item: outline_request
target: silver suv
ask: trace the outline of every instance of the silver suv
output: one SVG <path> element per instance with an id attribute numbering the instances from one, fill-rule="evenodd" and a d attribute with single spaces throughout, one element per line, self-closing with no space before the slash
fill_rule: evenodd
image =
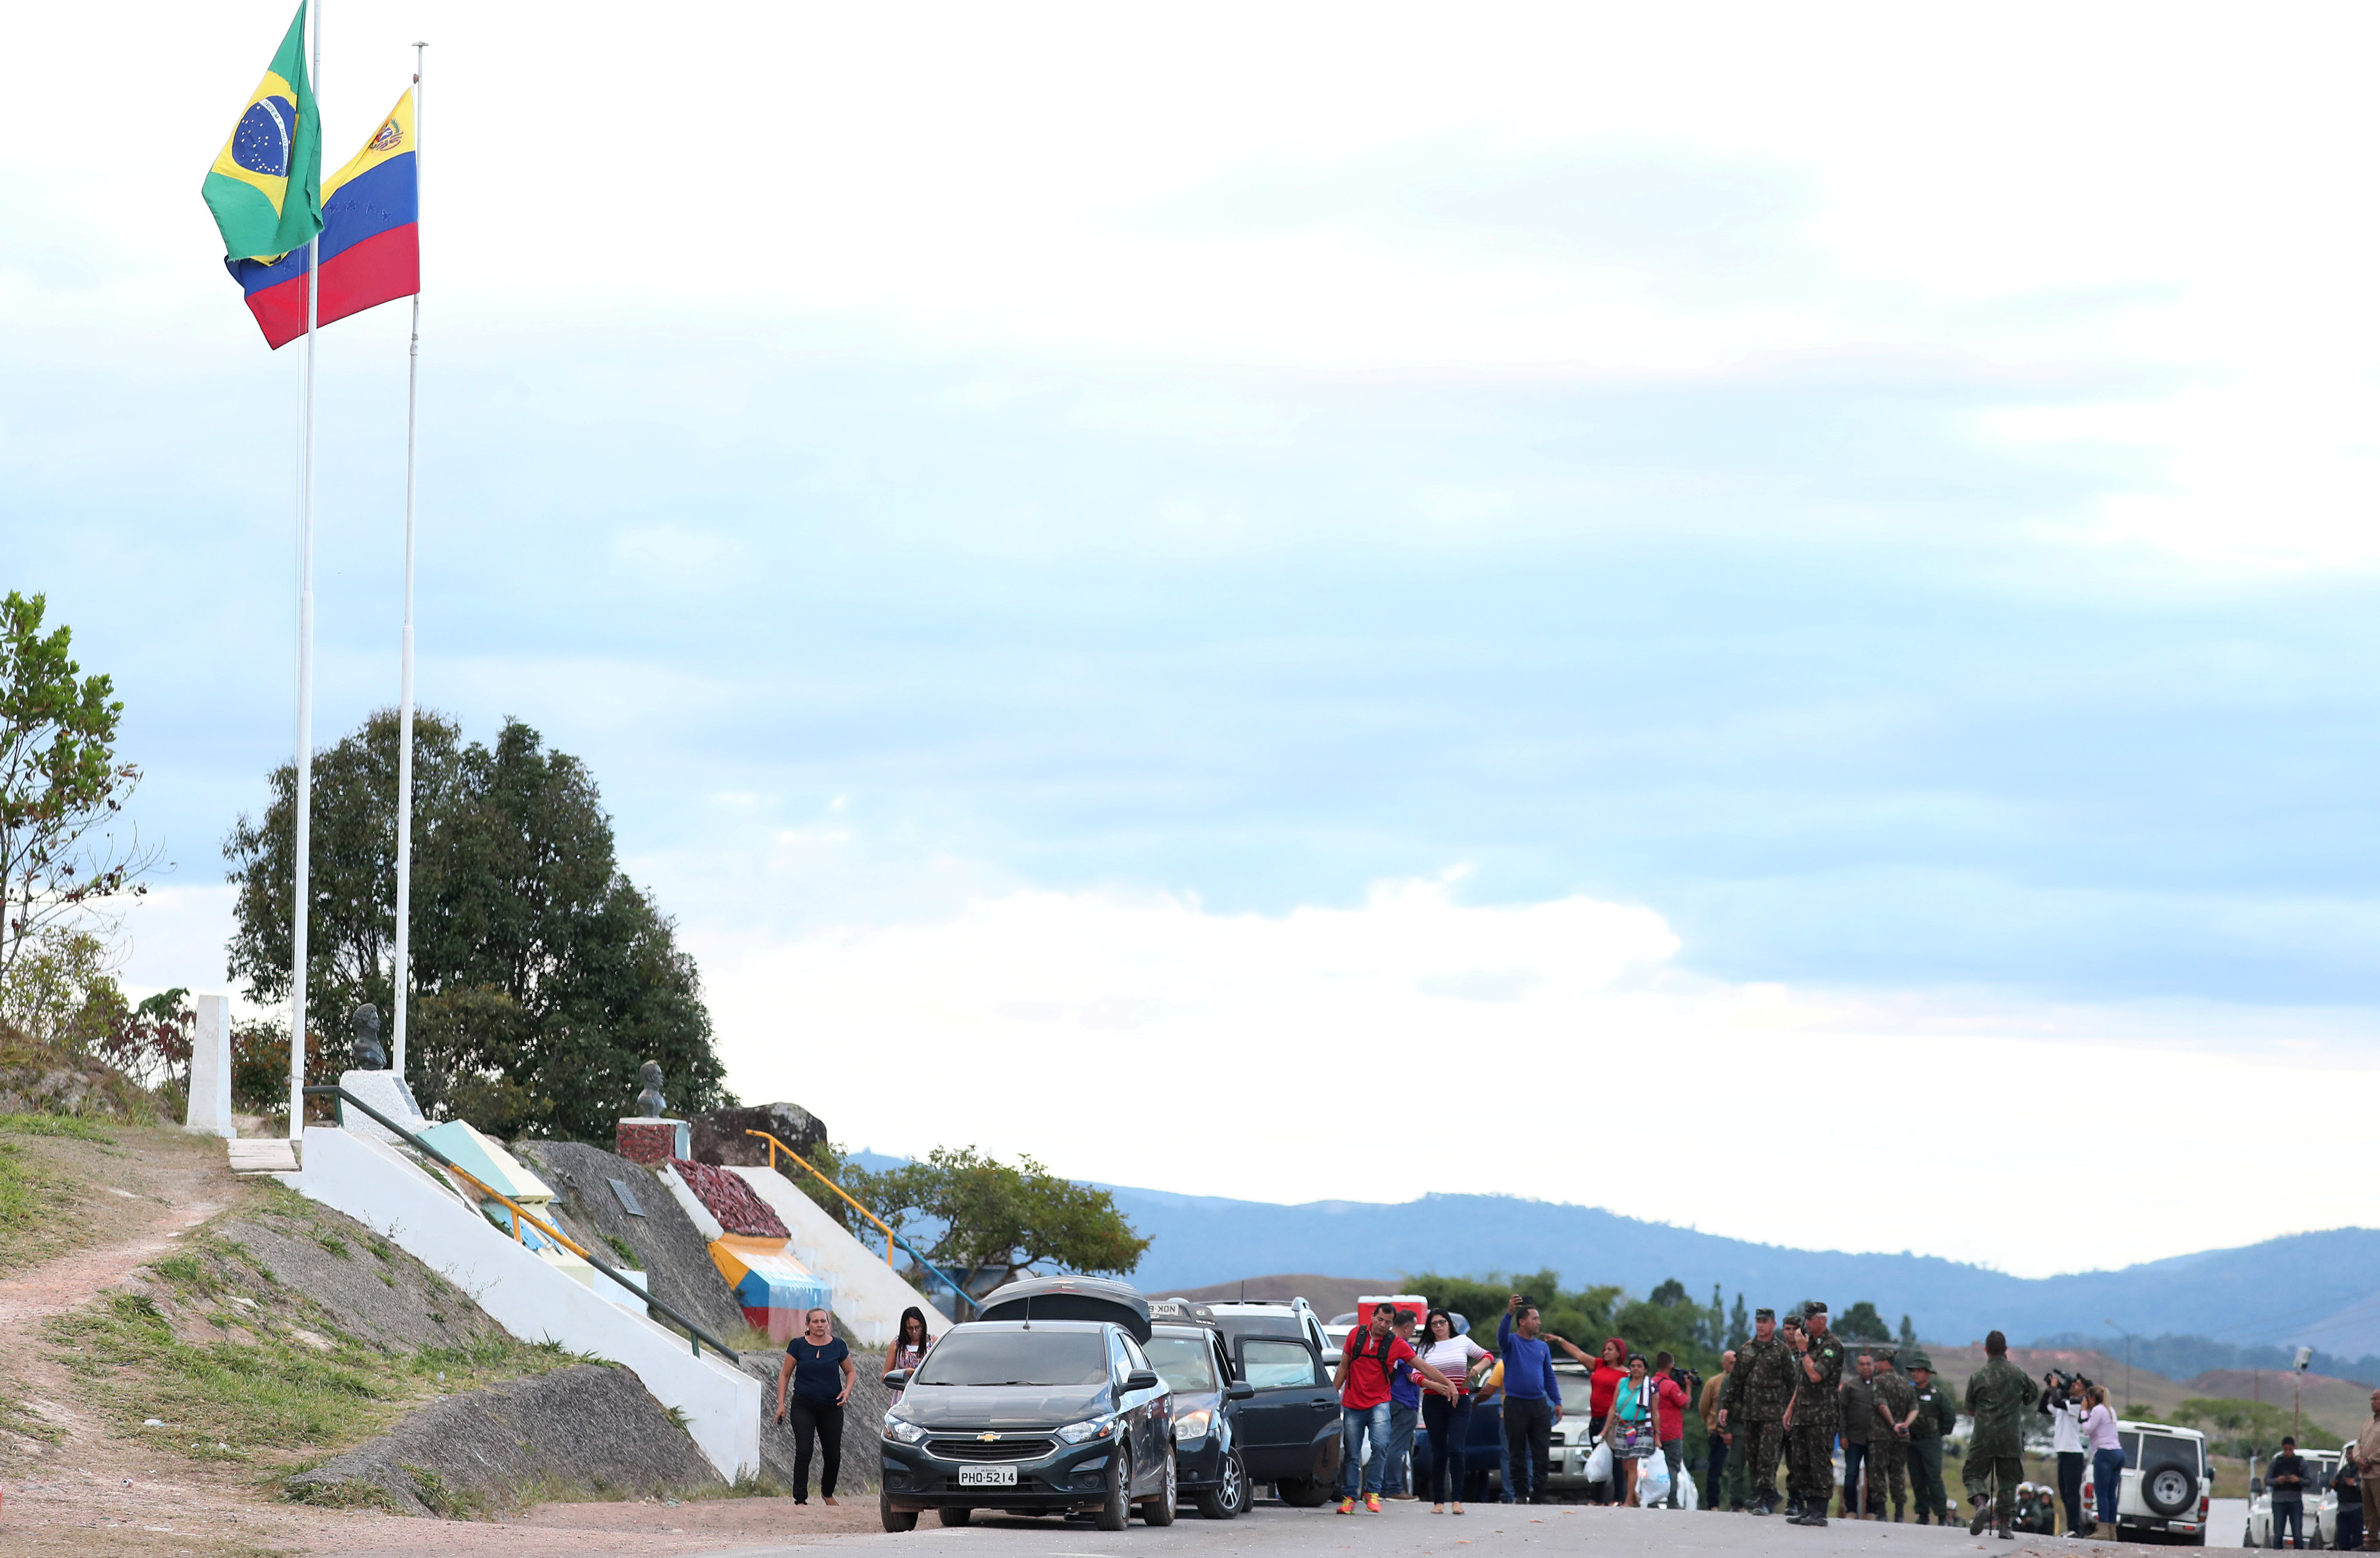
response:
<path id="1" fill-rule="evenodd" d="M 2212 1484 L 2203 1433 L 2197 1430 L 2120 1418 L 2117 1427 L 2125 1462 L 2118 1507 L 2118 1532 L 2107 1533 L 2116 1539 L 2163 1540 L 2188 1545 L 2205 1546 Z M 2086 1464 L 2082 1503 L 2085 1509 L 2095 1509 L 2095 1473 Z"/>

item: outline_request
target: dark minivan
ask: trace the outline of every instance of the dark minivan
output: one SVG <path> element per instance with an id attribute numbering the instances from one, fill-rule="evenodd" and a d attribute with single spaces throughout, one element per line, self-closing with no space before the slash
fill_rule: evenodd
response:
<path id="1" fill-rule="evenodd" d="M 1106 1311 L 1117 1318 L 1042 1318 L 1044 1297 L 1014 1291 L 1034 1284 L 1014 1284 L 986 1299 L 985 1312 L 1026 1313 L 1034 1317 L 979 1321 L 953 1327 L 938 1340 L 914 1373 L 885 1376 L 905 1393 L 883 1422 L 880 1509 L 885 1530 L 913 1530 L 920 1511 L 936 1510 L 944 1525 L 965 1525 L 977 1508 L 1038 1515 L 1094 1510 L 1102 1530 L 1123 1530 L 1135 1503 L 1150 1525 L 1171 1525 L 1180 1492 L 1174 1454 L 1172 1392 L 1140 1346 L 1150 1328 L 1137 1294 Z M 1096 1299 L 1076 1278 L 1047 1296 L 1050 1307 L 1083 1315 Z"/>

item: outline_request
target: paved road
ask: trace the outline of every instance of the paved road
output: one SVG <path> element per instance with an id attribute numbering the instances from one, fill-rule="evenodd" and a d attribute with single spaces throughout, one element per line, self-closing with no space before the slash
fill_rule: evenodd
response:
<path id="1" fill-rule="evenodd" d="M 822 1537 L 800 1545 L 746 1545 L 710 1550 L 703 1558 L 819 1558 L 826 1544 L 868 1558 L 1335 1558 L 1346 1552 L 1366 1558 L 1527 1558 L 1591 1551 L 1599 1558 L 1829 1558 L 1840 1554 L 1934 1558 L 1970 1558 L 1979 1551 L 2000 1558 L 2057 1558 L 2119 1552 L 2108 1543 L 2032 1538 L 2007 1542 L 1969 1538 L 1963 1529 L 1837 1521 L 1822 1530 L 1792 1527 L 1779 1519 L 1718 1513 L 1626 1510 L 1590 1506 L 1475 1506 L 1463 1517 L 1428 1515 L 1426 1505 L 1392 1503 L 1382 1515 L 1345 1515 L 1264 1504 L 1233 1522 L 1209 1522 L 1186 1513 L 1172 1528 L 1148 1528 L 1136 1520 L 1124 1533 L 1100 1533 L 1085 1522 L 1014 1518 L 950 1529 L 927 1515 L 914 1533 Z"/>

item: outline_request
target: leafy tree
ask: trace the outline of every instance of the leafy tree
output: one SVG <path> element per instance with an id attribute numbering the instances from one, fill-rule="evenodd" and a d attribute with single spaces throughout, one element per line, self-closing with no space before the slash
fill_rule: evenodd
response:
<path id="1" fill-rule="evenodd" d="M 187 1004 L 188 989 L 176 987 L 148 997 L 125 1012 L 95 1047 L 98 1057 L 140 1086 L 151 1089 L 170 1089 L 187 1094 L 196 1013 Z"/>
<path id="2" fill-rule="evenodd" d="M 1900 1321 L 1899 1334 L 1899 1346 L 1903 1349 L 1914 1349 L 1919 1344 L 1911 1315 L 1904 1313 Z"/>
<path id="3" fill-rule="evenodd" d="M 1888 1338 L 1893 1334 L 1871 1301 L 1859 1300 L 1834 1319 L 1833 1329 L 1843 1337 L 1866 1341 L 1877 1341 Z"/>
<path id="4" fill-rule="evenodd" d="M 1730 1317 L 1726 1344 L 1728 1347 L 1739 1347 L 1752 1335 L 1752 1326 L 1743 1295 L 1739 1291 Z"/>
<path id="5" fill-rule="evenodd" d="M 414 858 L 407 1076 L 424 1107 L 500 1134 L 603 1139 L 633 1099 L 642 1061 L 661 1063 L 674 1106 L 698 1112 L 728 1102 L 693 959 L 676 946 L 674 923 L 616 866 L 611 824 L 587 768 L 516 720 L 506 720 L 492 748 L 464 742 L 455 721 L 425 712 L 416 715 Z M 310 837 L 308 1016 L 310 1072 L 318 1051 L 334 1072 L 348 1054 L 348 1015 L 356 1005 L 393 1006 L 397 713 L 383 710 L 316 759 Z M 259 1002 L 285 1000 L 289 986 L 295 769 L 284 763 L 270 777 L 273 802 L 259 821 L 241 816 L 224 845 L 238 893 L 229 962 Z"/>
<path id="6" fill-rule="evenodd" d="M 939 1235 L 926 1251 L 931 1260 L 969 1276 L 990 1271 L 1003 1283 L 1026 1267 L 1046 1264 L 1087 1274 L 1125 1274 L 1133 1270 L 1151 1241 L 1135 1235 L 1107 1192 L 1055 1175 L 1028 1156 L 1009 1165 L 970 1148 L 936 1150 L 926 1159 L 877 1174 L 854 1174 L 844 1183 L 887 1222 L 908 1236 L 909 1224 L 924 1221 L 939 1224 Z"/>
<path id="7" fill-rule="evenodd" d="M 129 1008 L 114 978 L 114 957 L 107 944 L 92 931 L 51 925 L 20 947 L 18 959 L 0 985 L 0 1018 L 40 1045 L 79 1054 L 97 1050 L 128 1016 Z"/>
<path id="8" fill-rule="evenodd" d="M 115 899 L 145 892 L 139 879 L 156 859 L 120 822 L 123 806 L 140 778 L 138 767 L 119 761 L 114 747 L 123 709 L 106 675 L 83 676 L 69 653 L 71 631 L 62 625 L 44 635 L 45 597 L 10 591 L 0 603 L 0 1011 L 39 1040 L 80 1045 L 99 1036 L 79 1022 L 84 1004 L 103 985 L 112 993 L 106 912 Z M 29 958 L 48 960 L 37 973 L 23 968 Z M 33 978 L 39 991 L 25 994 L 20 980 Z"/>

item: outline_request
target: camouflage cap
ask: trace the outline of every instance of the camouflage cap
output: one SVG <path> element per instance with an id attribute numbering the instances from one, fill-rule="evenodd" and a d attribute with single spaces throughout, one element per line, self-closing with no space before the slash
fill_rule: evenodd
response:
<path id="1" fill-rule="evenodd" d="M 1776 1319 L 1775 1310 L 1771 1308 L 1763 1307 L 1755 1309 L 1754 1315 L 1755 1321 L 1768 1321 L 1773 1322 Z"/>
<path id="2" fill-rule="evenodd" d="M 1879 1363 L 1889 1365 L 1896 1361 L 1896 1350 L 1892 1346 L 1873 1348 L 1873 1357 Z"/>
<path id="3" fill-rule="evenodd" d="M 1805 1319 L 1810 1316 L 1819 1314 L 1826 1314 L 1829 1311 L 1825 1301 L 1811 1299 L 1803 1302 L 1800 1307 L 1800 1312 Z"/>
<path id="4" fill-rule="evenodd" d="M 1912 1370 L 1922 1369 L 1931 1372 L 1934 1369 L 1929 1357 L 1923 1349 L 1912 1351 L 1908 1361 L 1908 1367 Z"/>

